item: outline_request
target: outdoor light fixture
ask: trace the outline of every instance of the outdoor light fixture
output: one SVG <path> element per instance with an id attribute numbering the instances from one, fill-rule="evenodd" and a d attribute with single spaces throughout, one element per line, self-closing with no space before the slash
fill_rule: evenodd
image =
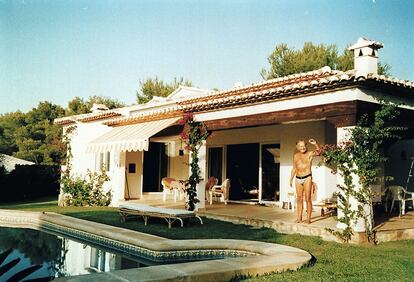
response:
<path id="1" fill-rule="evenodd" d="M 184 149 L 182 147 L 182 140 L 180 140 L 180 143 L 179 156 L 184 156 Z"/>

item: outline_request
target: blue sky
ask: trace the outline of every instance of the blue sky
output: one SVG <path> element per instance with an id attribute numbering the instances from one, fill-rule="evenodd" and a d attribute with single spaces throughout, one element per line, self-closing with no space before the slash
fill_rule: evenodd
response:
<path id="1" fill-rule="evenodd" d="M 380 51 L 380 60 L 392 66 L 391 72 L 393 76 L 414 81 L 414 19 L 412 15 L 414 1 L 355 0 L 321 1 L 164 1 L 106 1 L 18 0 L 12 1 L 0 0 L 0 113 L 18 110 L 27 111 L 46 100 L 64 106 L 75 96 L 86 98 L 92 95 L 109 96 L 129 104 L 134 103 L 140 80 L 156 76 L 167 81 L 182 76 L 192 81 L 194 85 L 203 88 L 229 88 L 239 81 L 245 84 L 261 81 L 260 70 L 268 66 L 267 57 L 278 43 L 287 43 L 290 47 L 301 48 L 305 41 L 328 44 L 336 43 L 341 51 L 347 44 L 354 43 L 361 36 L 382 42 L 385 46 Z"/>

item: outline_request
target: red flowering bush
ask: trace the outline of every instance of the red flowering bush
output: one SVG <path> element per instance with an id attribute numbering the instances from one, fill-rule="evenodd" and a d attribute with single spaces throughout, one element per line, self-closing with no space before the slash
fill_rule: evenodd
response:
<path id="1" fill-rule="evenodd" d="M 198 156 L 198 151 L 204 140 L 208 138 L 209 134 L 208 130 L 205 124 L 201 122 L 194 121 L 193 114 L 187 112 L 179 122 L 180 125 L 184 125 L 183 131 L 181 132 L 180 136 L 184 143 L 186 144 L 185 149 L 191 152 L 191 160 L 190 164 L 191 170 L 191 174 L 187 182 L 187 187 L 186 191 L 188 196 L 187 199 L 186 208 L 189 210 L 195 210 L 195 204 L 199 202 L 197 198 L 196 186 L 201 180 L 201 171 L 198 164 L 199 159 Z"/>

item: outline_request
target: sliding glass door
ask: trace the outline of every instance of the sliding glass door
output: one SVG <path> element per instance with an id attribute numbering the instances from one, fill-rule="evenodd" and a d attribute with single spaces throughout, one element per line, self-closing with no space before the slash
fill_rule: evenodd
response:
<path id="1" fill-rule="evenodd" d="M 213 176 L 218 179 L 218 183 L 221 184 L 223 180 L 222 178 L 223 172 L 223 147 L 210 147 L 212 148 L 208 148 L 208 177 L 212 177 Z"/>
<path id="2" fill-rule="evenodd" d="M 229 178 L 231 183 L 229 199 L 233 200 L 251 202 L 257 202 L 259 194 L 258 184 L 259 174 L 259 153 L 260 143 L 251 143 L 247 144 L 227 145 L 227 155 L 226 170 L 227 178 Z"/>
<path id="3" fill-rule="evenodd" d="M 168 157 L 166 145 L 167 144 L 161 143 L 149 142 L 149 150 L 144 152 L 143 180 L 143 192 L 161 192 L 162 190 L 161 179 L 167 176 L 168 170 Z"/>
<path id="4" fill-rule="evenodd" d="M 280 173 L 280 144 L 262 144 L 261 147 L 261 201 L 268 201 L 272 202 L 279 201 L 280 193 L 279 181 Z"/>

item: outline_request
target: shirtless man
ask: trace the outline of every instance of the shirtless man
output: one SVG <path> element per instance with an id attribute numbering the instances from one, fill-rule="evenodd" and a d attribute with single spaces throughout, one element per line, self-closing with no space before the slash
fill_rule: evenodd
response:
<path id="1" fill-rule="evenodd" d="M 305 194 L 305 197 L 307 209 L 307 218 L 306 223 L 310 224 L 311 222 L 312 204 L 311 200 L 312 188 L 312 173 L 311 169 L 313 157 L 315 156 L 315 152 L 313 151 L 308 152 L 307 147 L 307 143 L 303 140 L 299 140 L 296 144 L 297 151 L 294 156 L 293 161 L 293 167 L 291 172 L 290 183 L 291 188 L 294 176 L 296 179 L 295 183 L 297 196 L 297 218 L 295 222 L 298 223 L 302 222 L 303 206 L 303 194 Z M 315 146 L 316 150 L 319 150 L 319 146 L 314 139 L 309 139 L 308 142 Z"/>

